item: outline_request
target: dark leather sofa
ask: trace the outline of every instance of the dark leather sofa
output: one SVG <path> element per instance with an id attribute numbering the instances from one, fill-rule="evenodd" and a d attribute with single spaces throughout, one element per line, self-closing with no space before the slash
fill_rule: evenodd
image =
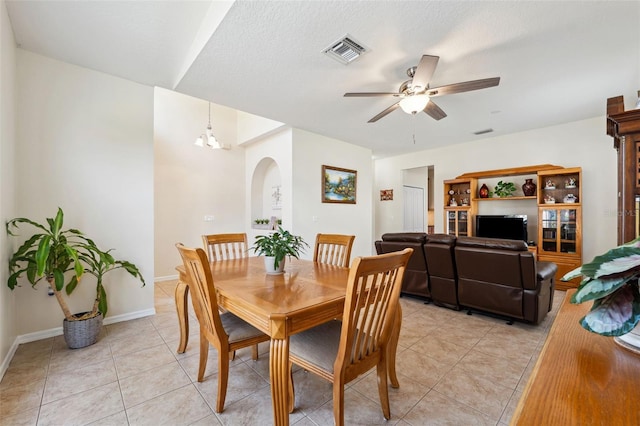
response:
<path id="1" fill-rule="evenodd" d="M 557 265 L 551 262 L 538 262 L 523 241 L 492 239 L 473 237 L 457 237 L 445 234 L 403 233 L 389 233 L 383 235 L 381 240 L 374 243 L 378 254 L 401 250 L 406 247 L 414 248 L 411 274 L 405 276 L 402 289 L 403 293 L 432 300 L 435 304 L 454 309 L 464 308 L 486 312 L 534 324 L 540 323 L 552 307 Z M 421 254 L 425 259 L 419 259 Z"/>
<path id="2" fill-rule="evenodd" d="M 385 234 L 383 240 L 375 242 L 376 249 L 378 254 L 400 251 L 408 247 L 413 248 L 413 252 L 406 267 L 402 287 L 402 293 L 420 297 L 429 298 L 430 294 L 424 248 L 426 240 L 426 234 L 420 233 L 395 233 L 393 234 Z"/>

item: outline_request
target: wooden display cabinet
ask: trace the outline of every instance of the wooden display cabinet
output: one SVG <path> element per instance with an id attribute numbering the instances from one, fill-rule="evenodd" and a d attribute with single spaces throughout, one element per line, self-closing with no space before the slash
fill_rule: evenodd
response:
<path id="1" fill-rule="evenodd" d="M 617 167 L 618 175 L 617 179 L 618 199 L 617 207 L 618 227 L 618 245 L 628 242 L 640 235 L 639 205 L 640 199 L 640 109 L 624 110 L 624 104 L 622 96 L 607 99 L 607 135 L 614 137 L 614 147 L 617 152 Z M 637 95 L 640 99 L 640 90 Z"/>
<path id="2" fill-rule="evenodd" d="M 457 236 L 473 236 L 473 219 L 475 212 L 471 199 L 476 193 L 476 179 L 452 179 L 444 181 L 444 199 L 445 203 L 444 212 L 444 217 L 445 233 Z"/>
<path id="3" fill-rule="evenodd" d="M 566 289 L 575 287 L 581 282 L 579 278 L 569 282 L 560 281 L 560 278 L 570 271 L 580 266 L 582 262 L 581 187 L 581 168 L 568 168 L 566 169 L 538 172 L 538 260 L 555 262 L 558 266 L 558 271 L 556 275 L 556 289 Z"/>

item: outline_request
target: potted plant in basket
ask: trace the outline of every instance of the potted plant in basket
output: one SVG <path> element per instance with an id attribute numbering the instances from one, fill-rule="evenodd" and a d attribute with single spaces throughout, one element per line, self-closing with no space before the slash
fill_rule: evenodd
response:
<path id="1" fill-rule="evenodd" d="M 285 259 L 286 256 L 292 256 L 298 258 L 305 248 L 309 247 L 302 237 L 293 235 L 279 226 L 276 231 L 267 235 L 262 235 L 256 236 L 255 245 L 251 247 L 257 255 L 265 255 L 265 267 L 268 273 L 282 273 L 284 269 Z"/>
<path id="2" fill-rule="evenodd" d="M 640 237 L 630 242 L 616 247 L 601 255 L 595 257 L 590 263 L 586 263 L 562 277 L 562 281 L 568 281 L 579 276 L 583 277 L 577 290 L 572 297 L 571 302 L 577 304 L 593 300 L 593 305 L 590 311 L 580 322 L 581 326 L 589 331 L 606 336 L 616 336 L 616 341 L 624 346 L 629 345 L 640 347 L 640 333 L 632 332 L 640 320 L 640 297 L 638 280 L 640 276 Z"/>
<path id="3" fill-rule="evenodd" d="M 8 235 L 15 236 L 14 230 L 19 229 L 20 224 L 29 224 L 39 231 L 24 242 L 9 259 L 9 274 L 8 285 L 12 290 L 19 286 L 18 279 L 24 274 L 33 288 L 42 280 L 46 280 L 64 314 L 63 329 L 66 341 L 69 347 L 76 348 L 87 346 L 96 342 L 102 324 L 102 320 L 107 311 L 107 295 L 102 281 L 105 274 L 112 270 L 122 268 L 145 284 L 144 280 L 137 267 L 128 261 L 116 260 L 112 257 L 109 250 L 105 252 L 99 249 L 93 241 L 87 238 L 77 229 L 63 229 L 63 211 L 59 208 L 55 218 L 47 218 L 47 226 L 25 218 L 16 218 L 9 221 L 6 226 Z M 72 314 L 62 292 L 71 295 L 78 285 L 85 272 L 95 276 L 97 281 L 94 305 L 91 311 L 76 314 Z"/>

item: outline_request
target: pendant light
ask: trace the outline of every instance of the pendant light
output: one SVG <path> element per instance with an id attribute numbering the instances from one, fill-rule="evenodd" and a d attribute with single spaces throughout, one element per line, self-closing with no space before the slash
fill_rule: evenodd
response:
<path id="1" fill-rule="evenodd" d="M 211 123 L 211 104 L 209 101 L 209 111 L 208 116 L 209 120 L 205 133 L 201 134 L 195 141 L 195 145 L 202 147 L 206 146 L 212 149 L 221 149 L 225 148 L 216 138 L 213 133 Z"/>

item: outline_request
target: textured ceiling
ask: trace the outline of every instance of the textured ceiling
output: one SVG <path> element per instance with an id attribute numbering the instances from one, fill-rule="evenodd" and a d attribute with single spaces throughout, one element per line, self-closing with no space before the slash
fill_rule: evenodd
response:
<path id="1" fill-rule="evenodd" d="M 371 148 L 377 157 L 399 154 L 605 115 L 606 98 L 623 94 L 630 109 L 640 86 L 640 2 L 592 1 L 493 2 L 458 1 L 239 1 L 231 2 L 188 1 L 6 1 L 17 43 L 24 49 L 145 84 L 161 86 L 327 136 Z M 395 102 L 396 98 L 343 98 L 345 92 L 374 91 L 396 92 L 406 77 L 406 69 L 417 64 L 422 54 L 437 55 L 441 59 L 430 83 L 431 87 L 482 78 L 502 77 L 498 87 L 440 97 L 433 99 L 449 116 L 437 122 L 425 114 L 411 116 L 398 109 L 372 125 L 366 121 Z M 344 65 L 321 53 L 334 41 L 348 33 L 371 50 L 350 65 Z M 492 128 L 495 132 L 476 137 L 472 132 Z"/>

